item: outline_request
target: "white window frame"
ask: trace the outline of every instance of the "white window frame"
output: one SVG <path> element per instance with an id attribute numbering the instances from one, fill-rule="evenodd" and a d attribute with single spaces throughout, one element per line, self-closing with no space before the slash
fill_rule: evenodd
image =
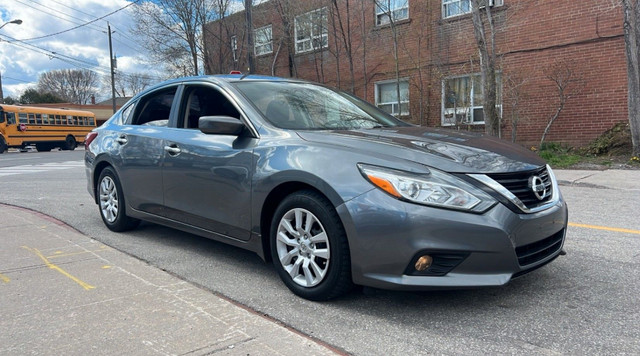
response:
<path id="1" fill-rule="evenodd" d="M 401 83 L 407 83 L 407 100 L 403 101 L 400 101 L 400 107 L 398 108 L 398 99 L 390 102 L 380 102 L 379 98 L 380 90 L 380 86 L 385 85 L 393 85 L 395 89 L 396 79 L 390 80 L 381 81 L 375 83 L 375 106 L 386 112 L 381 106 L 386 105 L 391 105 L 392 109 L 390 114 L 397 117 L 410 115 L 410 91 L 409 78 L 400 78 L 399 81 Z M 406 111 L 402 112 L 402 104 L 406 104 Z"/>
<path id="2" fill-rule="evenodd" d="M 483 104 L 477 105 L 474 102 L 475 91 L 478 90 L 482 91 L 482 88 L 475 88 L 475 84 L 474 77 L 480 77 L 482 73 L 472 73 L 470 74 L 454 76 L 444 78 L 442 82 L 441 103 L 441 126 L 454 126 L 459 124 L 470 125 L 485 125 L 484 116 L 482 121 L 476 121 L 474 117 L 475 110 L 483 110 Z M 446 91 L 447 81 L 469 77 L 470 83 L 468 105 L 451 108 L 446 108 L 447 95 Z M 496 106 L 498 110 L 499 115 L 502 116 L 502 84 L 501 73 L 497 72 L 496 75 L 497 102 Z M 457 118 L 461 118 L 460 122 Z"/>
<path id="3" fill-rule="evenodd" d="M 232 55 L 233 57 L 233 61 L 236 62 L 238 61 L 238 56 L 237 49 L 238 51 L 237 41 L 237 37 L 236 35 L 232 35 L 230 40 L 231 44 Z"/>
<path id="4" fill-rule="evenodd" d="M 389 19 L 389 14 L 393 17 L 393 21 L 399 21 L 409 19 L 409 0 L 377 0 L 375 5 L 376 9 L 376 26 L 382 26 L 387 25 L 391 22 Z M 383 4 L 385 6 L 389 6 L 389 9 L 384 8 L 379 4 Z M 386 22 L 383 22 L 385 18 L 386 18 Z"/>
<path id="5" fill-rule="evenodd" d="M 313 10 L 295 17 L 294 23 L 295 53 L 303 53 L 326 48 L 328 47 L 328 7 L 324 7 L 319 9 Z M 316 29 L 313 16 L 320 12 L 321 19 L 327 21 L 321 24 L 321 33 L 319 34 L 314 33 Z M 298 38 L 298 29 L 302 26 L 301 21 L 305 21 L 305 25 L 309 26 L 308 31 L 310 35 L 309 37 L 305 37 L 301 39 Z M 317 45 L 318 42 L 320 46 Z"/>
<path id="6" fill-rule="evenodd" d="M 256 56 L 259 56 L 269 54 L 273 52 L 272 39 L 272 25 L 271 24 L 264 26 L 254 30 L 254 52 Z M 260 32 L 264 32 L 265 34 L 266 41 L 257 41 L 263 38 Z"/>
<path id="7" fill-rule="evenodd" d="M 471 13 L 472 5 L 471 0 L 442 0 L 442 18 L 450 18 L 459 16 Z M 504 4 L 504 0 L 484 0 L 485 3 L 489 3 L 491 7 L 501 6 Z"/>

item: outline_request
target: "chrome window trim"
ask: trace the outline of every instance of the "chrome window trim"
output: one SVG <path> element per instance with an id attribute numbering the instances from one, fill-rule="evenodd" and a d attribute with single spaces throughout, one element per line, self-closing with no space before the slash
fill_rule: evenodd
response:
<path id="1" fill-rule="evenodd" d="M 466 175 L 484 184 L 500 194 L 516 205 L 521 211 L 528 214 L 535 213 L 548 209 L 556 205 L 559 201 L 560 194 L 559 193 L 557 181 L 555 176 L 549 165 L 545 165 L 552 184 L 552 195 L 550 201 L 543 205 L 530 209 L 526 207 L 524 203 L 517 197 L 507 189 L 496 181 L 485 174 L 468 174 Z"/>

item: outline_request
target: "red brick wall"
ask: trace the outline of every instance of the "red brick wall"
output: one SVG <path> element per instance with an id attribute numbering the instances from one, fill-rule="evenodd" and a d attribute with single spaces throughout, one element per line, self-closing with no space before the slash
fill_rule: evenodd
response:
<path id="1" fill-rule="evenodd" d="M 548 120 L 555 112 L 559 99 L 552 82 L 548 77 L 549 68 L 558 63 L 565 63 L 572 73 L 580 90 L 567 100 L 565 107 L 550 129 L 546 141 L 583 146 L 617 123 L 627 120 L 627 86 L 621 11 L 616 2 L 597 0 L 505 0 L 503 6 L 493 8 L 499 67 L 503 77 L 503 106 L 502 137 L 511 138 L 511 119 L 514 109 L 507 98 L 507 78 L 520 78 L 523 82 L 518 108 L 521 120 L 518 125 L 517 141 L 526 145 L 538 144 Z M 449 76 L 479 72 L 478 57 L 470 14 L 447 19 L 441 17 L 441 0 L 410 0 L 409 19 L 396 23 L 399 77 L 409 79 L 411 116 L 404 119 L 430 126 L 441 126 L 441 107 L 442 79 Z M 307 1 L 291 1 L 290 16 L 293 27 L 293 16 L 325 6 L 329 9 L 329 48 L 319 51 L 293 55 L 296 77 L 322 82 L 347 90 L 352 88 L 351 77 L 342 37 L 336 35 L 340 29 L 350 25 L 354 68 L 354 94 L 375 103 L 375 83 L 396 78 L 394 53 L 393 28 L 389 26 L 375 27 L 375 10 L 372 0 L 342 0 L 337 11 L 328 0 Z M 253 8 L 254 28 L 272 24 L 274 53 L 256 58 L 257 73 L 289 77 L 289 50 L 278 5 L 287 1 L 273 0 Z M 246 45 L 241 45 L 244 38 L 244 13 L 237 13 L 224 20 L 228 35 L 236 34 L 243 51 L 237 64 L 230 63 L 222 68 L 211 65 L 209 71 L 227 73 L 231 68 L 246 71 Z M 216 41 L 209 37 L 206 43 L 217 62 Z M 483 131 L 483 124 L 462 128 Z M 210 23 L 207 28 L 212 29 L 218 23 Z M 338 13 L 342 20 L 342 28 L 337 19 Z M 347 1 L 350 13 L 347 17 Z"/>

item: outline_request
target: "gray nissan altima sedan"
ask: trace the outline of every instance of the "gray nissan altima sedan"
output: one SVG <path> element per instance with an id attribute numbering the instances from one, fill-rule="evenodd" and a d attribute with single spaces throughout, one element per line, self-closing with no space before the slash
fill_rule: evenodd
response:
<path id="1" fill-rule="evenodd" d="M 87 135 L 85 158 L 88 188 L 108 229 L 119 232 L 135 228 L 142 219 L 252 250 L 265 260 L 272 260 L 283 282 L 294 294 L 313 300 L 327 300 L 347 292 L 354 284 L 389 289 L 415 290 L 502 285 L 549 262 L 562 253 L 567 224 L 567 208 L 550 167 L 536 155 L 520 147 L 495 138 L 463 132 L 412 126 L 351 95 L 309 82 L 272 77 L 231 75 L 183 78 L 165 82 L 134 97 L 103 125 Z"/>

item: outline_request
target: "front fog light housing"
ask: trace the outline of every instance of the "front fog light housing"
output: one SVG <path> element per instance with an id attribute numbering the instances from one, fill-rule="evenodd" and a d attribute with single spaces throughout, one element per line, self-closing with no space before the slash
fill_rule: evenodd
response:
<path id="1" fill-rule="evenodd" d="M 418 174 L 362 164 L 357 165 L 365 178 L 378 188 L 399 199 L 414 203 L 444 208 L 469 211 L 480 213 L 485 212 L 497 202 L 482 190 L 452 175 L 430 168 L 427 173 Z"/>

